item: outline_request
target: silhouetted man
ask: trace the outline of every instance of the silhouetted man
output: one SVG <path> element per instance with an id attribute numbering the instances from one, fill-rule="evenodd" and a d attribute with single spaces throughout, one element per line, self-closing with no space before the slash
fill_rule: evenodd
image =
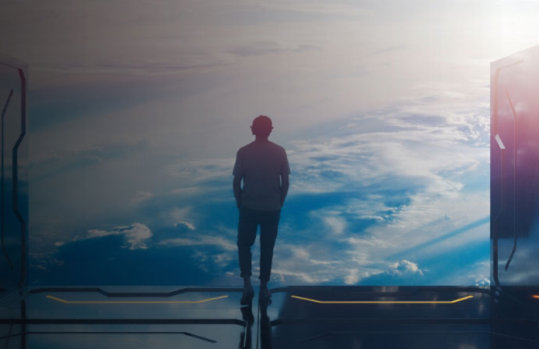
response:
<path id="1" fill-rule="evenodd" d="M 277 234 L 281 208 L 288 192 L 290 171 L 285 149 L 267 139 L 273 129 L 271 120 L 268 116 L 261 115 L 254 119 L 251 128 L 256 140 L 238 150 L 233 173 L 234 177 L 233 184 L 234 194 L 239 210 L 238 239 L 237 243 L 238 247 L 241 276 L 244 280 L 244 287 L 241 304 L 249 304 L 254 294 L 250 279 L 251 275 L 251 247 L 255 241 L 257 228 L 260 225 L 260 287 L 259 302 L 270 302 L 270 295 L 267 285 L 270 278 L 274 246 Z"/>

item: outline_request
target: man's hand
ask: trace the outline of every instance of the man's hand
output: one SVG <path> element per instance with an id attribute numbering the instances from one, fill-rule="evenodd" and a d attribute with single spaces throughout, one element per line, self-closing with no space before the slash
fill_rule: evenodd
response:
<path id="1" fill-rule="evenodd" d="M 239 208 L 241 207 L 241 194 L 242 190 L 241 187 L 241 183 L 242 177 L 238 176 L 234 176 L 233 183 L 233 189 L 234 195 L 238 209 Z"/>
<path id="2" fill-rule="evenodd" d="M 287 174 L 281 174 L 281 207 L 283 206 L 288 192 L 289 186 L 289 175 Z"/>

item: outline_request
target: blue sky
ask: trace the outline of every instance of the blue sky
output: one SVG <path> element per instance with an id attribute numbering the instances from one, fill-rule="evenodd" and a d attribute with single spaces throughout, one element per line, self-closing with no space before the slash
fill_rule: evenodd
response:
<path id="1" fill-rule="evenodd" d="M 275 1 L 188 0 L 80 2 L 60 0 L 49 2 L 9 1 L 0 15 L 1 52 L 28 62 L 30 69 L 30 254 L 34 284 L 186 284 L 239 285 L 235 245 L 236 213 L 231 190 L 231 172 L 237 148 L 251 141 L 249 126 L 255 115 L 268 114 L 276 125 L 271 139 L 287 148 L 292 171 L 289 199 L 285 205 L 275 255 L 273 282 L 279 284 L 377 284 L 464 285 L 489 283 L 489 62 L 537 44 L 535 34 L 539 28 L 539 3 L 532 1 Z"/>

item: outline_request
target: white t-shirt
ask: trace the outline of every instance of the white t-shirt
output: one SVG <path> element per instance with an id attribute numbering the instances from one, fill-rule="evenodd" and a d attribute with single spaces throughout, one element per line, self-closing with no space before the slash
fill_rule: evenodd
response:
<path id="1" fill-rule="evenodd" d="M 265 141 L 255 141 L 239 149 L 237 153 L 233 172 L 234 176 L 239 177 L 243 179 L 243 187 L 241 195 L 242 206 L 252 209 L 268 211 L 273 210 L 277 210 L 281 208 L 281 176 L 290 174 L 289 166 L 286 153 L 284 148 L 272 142 L 263 140 Z"/>

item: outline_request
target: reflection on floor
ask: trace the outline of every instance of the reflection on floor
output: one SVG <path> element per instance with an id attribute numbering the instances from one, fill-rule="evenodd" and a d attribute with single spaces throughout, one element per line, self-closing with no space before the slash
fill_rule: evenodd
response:
<path id="1" fill-rule="evenodd" d="M 19 295 L 5 291 L 0 294 L 0 346 L 4 348 L 121 348 L 127 346 L 131 348 L 275 348 L 282 349 L 325 348 L 538 348 L 539 344 L 536 321 L 516 316 L 501 318 L 492 308 L 500 299 L 500 294 L 488 288 L 466 287 L 384 287 L 300 286 L 272 289 L 272 303 L 268 306 L 259 306 L 256 296 L 251 307 L 240 307 L 241 289 L 223 288 L 117 287 L 89 288 L 44 288 L 28 290 L 26 297 L 26 321 L 20 320 L 21 304 Z M 518 297 L 534 300 L 535 304 L 521 303 L 526 307 L 536 307 L 539 302 L 524 291 Z"/>

